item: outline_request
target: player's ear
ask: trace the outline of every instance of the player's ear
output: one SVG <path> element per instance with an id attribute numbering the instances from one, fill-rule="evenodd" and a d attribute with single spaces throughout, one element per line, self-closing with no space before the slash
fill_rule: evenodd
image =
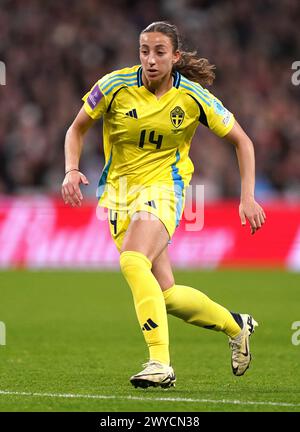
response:
<path id="1" fill-rule="evenodd" d="M 173 65 L 175 65 L 180 59 L 181 55 L 179 50 L 177 50 L 173 55 Z"/>

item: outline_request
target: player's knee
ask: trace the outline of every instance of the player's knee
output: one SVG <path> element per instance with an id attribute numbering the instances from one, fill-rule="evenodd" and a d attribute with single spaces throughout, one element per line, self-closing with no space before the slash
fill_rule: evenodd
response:
<path id="1" fill-rule="evenodd" d="M 170 288 L 175 285 L 175 281 L 173 275 L 166 274 L 157 276 L 154 274 L 160 286 L 162 291 L 164 291 Z"/>
<path id="2" fill-rule="evenodd" d="M 166 266 L 166 267 L 162 265 L 163 264 L 158 265 L 155 262 L 152 268 L 152 272 L 154 276 L 157 280 L 160 286 L 163 291 L 168 289 L 174 285 L 175 283 L 174 277 L 172 272 L 171 267 Z"/>
<path id="3" fill-rule="evenodd" d="M 125 251 L 120 254 L 120 266 L 122 273 L 126 276 L 127 273 L 136 271 L 139 269 L 144 268 L 151 269 L 152 264 L 150 260 L 143 254 L 139 252 L 129 251 Z"/>
<path id="4" fill-rule="evenodd" d="M 161 288 L 162 290 L 166 290 L 174 286 L 175 285 L 175 281 L 173 277 L 169 277 L 171 278 L 166 278 L 162 283 Z"/>

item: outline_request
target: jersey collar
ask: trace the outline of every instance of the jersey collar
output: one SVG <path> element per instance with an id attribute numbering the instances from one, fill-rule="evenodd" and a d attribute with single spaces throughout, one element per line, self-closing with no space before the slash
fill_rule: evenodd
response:
<path id="1" fill-rule="evenodd" d="M 180 84 L 181 76 L 181 75 L 178 71 L 174 70 L 172 74 L 174 79 L 173 80 L 173 87 L 177 88 L 178 89 Z M 142 67 L 141 65 L 138 69 L 137 74 L 137 79 L 138 87 L 142 87 L 143 86 L 142 77 Z"/>

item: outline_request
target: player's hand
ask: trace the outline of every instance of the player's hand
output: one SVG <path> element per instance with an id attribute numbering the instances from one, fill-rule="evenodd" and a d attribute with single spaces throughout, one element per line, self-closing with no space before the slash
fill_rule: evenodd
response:
<path id="1" fill-rule="evenodd" d="M 73 207 L 80 207 L 83 199 L 83 196 L 79 187 L 80 183 L 88 186 L 89 182 L 85 175 L 78 171 L 73 170 L 66 174 L 62 184 L 62 196 L 65 203 L 70 205 Z"/>
<path id="2" fill-rule="evenodd" d="M 251 230 L 252 235 L 264 225 L 266 218 L 265 212 L 260 205 L 256 202 L 254 198 L 246 200 L 242 200 L 239 206 L 239 213 L 241 221 L 242 226 L 246 226 L 246 220 L 248 220 L 250 224 Z"/>

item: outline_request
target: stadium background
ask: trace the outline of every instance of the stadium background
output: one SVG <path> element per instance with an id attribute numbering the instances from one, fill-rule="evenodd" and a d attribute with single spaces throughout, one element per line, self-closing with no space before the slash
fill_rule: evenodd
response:
<path id="1" fill-rule="evenodd" d="M 71 234 L 73 221 L 81 216 L 74 211 L 61 210 L 60 202 L 46 201 L 46 196 L 58 197 L 64 170 L 63 142 L 66 130 L 81 106 L 81 98 L 99 77 L 112 70 L 138 63 L 138 37 L 140 30 L 153 20 L 161 18 L 170 20 L 178 26 L 187 49 L 195 49 L 215 65 L 217 77 L 211 89 L 235 115 L 254 142 L 256 154 L 256 196 L 266 207 L 268 222 L 264 230 L 251 240 L 240 229 L 238 216 L 228 212 L 226 204 L 220 214 L 212 203 L 238 199 L 240 188 L 239 174 L 234 149 L 202 127 L 198 129 L 191 148 L 191 157 L 196 168 L 191 185 L 204 184 L 206 209 L 204 230 L 192 237 L 198 245 L 192 245 L 199 260 L 190 264 L 209 267 L 229 263 L 279 265 L 300 268 L 298 219 L 299 215 L 298 207 L 300 191 L 300 151 L 299 147 L 300 123 L 299 87 L 292 84 L 292 63 L 297 60 L 300 45 L 296 23 L 300 14 L 297 0 L 240 2 L 200 1 L 87 1 L 47 2 L 10 0 L 1 2 L 0 21 L 0 58 L 7 66 L 7 84 L 1 87 L 0 114 L 0 193 L 6 197 L 11 195 L 23 198 L 1 207 L 0 222 L 2 242 L 11 246 L 0 249 L 0 265 L 69 265 L 78 263 L 95 266 L 115 263 L 117 258 L 112 249 L 110 259 L 95 251 L 93 260 L 88 254 L 76 259 L 76 251 L 71 252 L 70 248 L 79 249 L 74 239 L 78 230 L 78 223 Z M 84 189 L 86 204 L 90 204 L 90 220 L 80 227 L 87 244 L 93 242 L 93 223 L 97 182 L 104 163 L 102 147 L 102 126 L 101 122 L 88 133 L 80 167 L 90 180 L 90 186 Z M 36 246 L 45 243 L 46 250 L 69 249 L 67 258 L 62 252 L 55 252 L 43 262 Z M 33 259 L 31 227 L 36 224 L 44 235 L 34 246 L 37 256 Z M 189 249 L 185 238 L 178 234 L 181 250 Z M 99 238 L 103 231 L 107 232 L 106 224 L 99 225 Z M 49 207 L 47 224 L 43 218 L 45 207 Z M 70 231 L 63 228 L 65 219 L 70 223 Z M 274 238 L 274 224 L 281 235 Z M 285 216 L 278 212 L 284 203 Z M 32 198 L 26 207 L 24 196 Z M 209 232 L 205 231 L 209 220 L 212 225 Z M 183 255 L 174 260 L 179 266 Z M 20 205 L 24 207 L 22 217 L 18 209 Z M 274 208 L 270 203 L 275 201 L 279 204 Z M 282 217 L 290 223 L 282 225 Z M 255 260 L 258 243 L 260 252 Z M 14 227 L 13 234 L 7 226 Z"/>
<path id="2" fill-rule="evenodd" d="M 256 355 L 262 357 L 256 376 L 248 380 L 249 400 L 259 400 L 263 405 L 243 405 L 243 409 L 266 409 L 263 400 L 283 401 L 289 395 L 290 409 L 294 410 L 299 398 L 295 368 L 299 348 L 291 343 L 291 325 L 299 319 L 300 220 L 300 122 L 299 87 L 292 82 L 292 63 L 299 60 L 300 37 L 298 29 L 300 6 L 298 0 L 232 1 L 204 0 L 130 0 L 42 1 L 0 0 L 0 60 L 6 64 L 6 85 L 0 85 L 0 288 L 1 292 L 0 320 L 6 324 L 8 344 L 1 348 L 7 372 L 0 390 L 66 392 L 80 389 L 81 393 L 96 392 L 92 384 L 97 367 L 80 372 L 86 363 L 70 341 L 76 337 L 87 350 L 87 356 L 101 366 L 100 375 L 107 375 L 107 356 L 120 361 L 118 351 L 110 342 L 125 341 L 128 336 L 124 329 L 118 340 L 115 331 L 124 324 L 117 311 L 132 329 L 131 341 L 137 361 L 127 365 L 129 370 L 138 368 L 141 342 L 137 335 L 130 296 L 119 273 L 107 271 L 118 267 L 118 255 L 109 237 L 106 222 L 97 220 L 95 194 L 99 175 L 103 167 L 102 126 L 100 121 L 87 135 L 80 167 L 90 180 L 90 185 L 84 188 L 85 203 L 82 209 L 66 209 L 59 196 L 64 170 L 64 136 L 69 125 L 81 106 L 81 98 L 102 75 L 115 69 L 138 63 L 138 34 L 151 21 L 165 19 L 176 24 L 184 38 L 185 48 L 193 49 L 216 65 L 216 81 L 210 89 L 235 115 L 254 142 L 256 155 L 256 196 L 267 212 L 267 225 L 252 237 L 249 228 L 241 228 L 237 210 L 240 184 L 234 148 L 200 127 L 193 141 L 190 154 L 195 166 L 192 185 L 204 185 L 205 201 L 203 230 L 187 232 L 182 225 L 175 235 L 170 251 L 178 279 L 202 289 L 225 304 L 235 306 L 237 310 L 250 308 L 266 321 Z M 34 403 L 16 401 L 12 395 L 0 399 L 0 410 L 56 409 L 87 410 L 92 406 L 61 401 L 56 405 L 51 398 Z M 202 381 L 202 397 L 217 399 L 211 388 L 220 390 L 218 400 L 245 394 L 226 377 L 221 383 L 216 371 L 210 382 Z M 271 391 L 267 392 L 259 380 L 271 360 L 264 357 L 266 343 L 273 356 L 274 372 L 268 376 Z M 185 377 L 191 388 L 200 377 L 219 367 L 209 356 L 198 375 Z M 103 410 L 143 410 L 141 401 L 134 406 L 109 403 Z M 206 352 L 217 353 L 220 346 L 214 336 L 203 338 Z M 188 342 L 183 351 L 191 348 L 196 333 L 193 329 L 180 339 Z M 114 305 L 115 314 L 111 314 L 111 303 L 117 294 L 127 307 Z M 63 346 L 65 355 L 53 370 L 53 359 Z M 99 335 L 99 327 L 107 324 L 107 339 Z M 68 379 L 64 382 L 66 363 L 72 357 Z M 93 345 L 95 339 L 106 348 L 106 354 Z M 220 409 L 233 409 L 233 405 L 220 402 Z M 190 366 L 197 365 L 197 360 L 191 353 Z M 282 390 L 279 383 L 284 378 L 288 389 Z M 51 369 L 62 381 L 44 372 Z M 181 331 L 172 320 L 171 325 L 180 336 Z M 178 370 L 185 363 L 178 354 Z M 105 390 L 109 396 L 114 389 L 105 384 Z M 118 388 L 121 394 L 128 395 L 128 388 Z M 75 271 L 57 272 L 58 268 L 70 268 Z M 199 403 L 195 402 L 189 409 L 199 410 Z M 119 376 L 113 376 L 111 385 L 118 383 Z M 29 272 L 19 270 L 28 268 L 44 271 Z M 164 410 L 153 401 L 152 409 Z M 134 356 L 124 346 L 121 352 Z M 201 409 L 218 409 L 216 404 Z M 89 337 L 83 330 L 89 328 Z"/>

